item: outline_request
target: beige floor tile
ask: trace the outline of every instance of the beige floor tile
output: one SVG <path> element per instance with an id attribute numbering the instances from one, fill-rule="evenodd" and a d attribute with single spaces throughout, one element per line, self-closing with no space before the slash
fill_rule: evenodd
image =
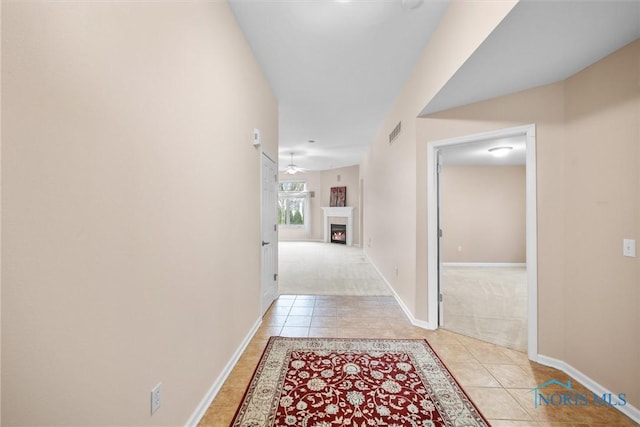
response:
<path id="1" fill-rule="evenodd" d="M 363 309 L 362 307 L 356 306 L 350 306 L 344 307 L 338 306 L 337 311 L 337 317 L 366 317 L 374 315 L 376 311 L 374 310 Z"/>
<path id="2" fill-rule="evenodd" d="M 530 361 L 527 354 L 523 352 L 510 349 L 506 348 L 503 348 L 502 350 L 504 354 L 508 356 L 510 358 L 516 363 L 522 365 L 529 365 Z"/>
<path id="3" fill-rule="evenodd" d="M 283 306 L 277 305 L 271 307 L 268 313 L 273 316 L 274 315 L 282 315 L 287 316 L 291 310 L 291 306 Z"/>
<path id="4" fill-rule="evenodd" d="M 290 315 L 292 316 L 288 316 L 284 325 L 286 327 L 308 327 L 312 324 L 311 323 L 312 316 L 308 315 L 309 316 L 296 316 Z"/>
<path id="5" fill-rule="evenodd" d="M 369 332 L 371 338 L 390 339 L 397 339 L 399 338 L 395 333 L 393 330 L 386 328 L 375 328 L 371 329 L 367 329 Z"/>
<path id="6" fill-rule="evenodd" d="M 531 388 L 554 378 L 564 382 L 570 379 L 567 375 L 557 370 L 529 361 L 525 354 L 442 329 L 430 331 L 412 325 L 392 297 L 370 297 L 358 304 L 359 297 L 306 296 L 281 296 L 263 319 L 263 323 L 232 371 L 227 381 L 201 421 L 200 426 L 213 427 L 226 427 L 230 424 L 270 336 L 312 337 L 426 339 L 449 369 L 478 408 L 494 427 L 629 427 L 637 425 L 618 411 L 610 408 L 589 408 L 579 411 L 575 408 L 552 410 L 556 408 L 534 409 Z M 298 315 L 290 313 L 292 309 L 302 309 L 293 313 L 307 312 L 311 306 L 313 315 Z M 577 382 L 571 379 L 574 389 L 581 390 L 585 388 Z M 295 305 L 295 301 L 304 301 L 299 305 Z"/>
<path id="7" fill-rule="evenodd" d="M 489 424 L 490 422 L 491 427 L 540 427 L 539 423 L 535 421 L 527 421 L 507 420 L 493 419 L 489 419 Z"/>
<path id="8" fill-rule="evenodd" d="M 313 326 L 309 328 L 309 337 L 316 337 L 327 338 L 336 337 L 337 335 L 337 330 L 336 328 L 328 327 L 313 327 Z"/>
<path id="9" fill-rule="evenodd" d="M 334 316 L 313 316 L 311 320 L 311 327 L 318 327 L 331 328 L 335 329 L 338 325 L 338 319 Z"/>
<path id="10" fill-rule="evenodd" d="M 279 336 L 282 329 L 282 326 L 264 326 L 260 328 L 256 334 L 255 338 L 268 338 L 271 336 Z"/>
<path id="11" fill-rule="evenodd" d="M 489 373 L 489 371 L 478 362 L 448 362 L 446 365 L 450 371 L 464 389 L 468 386 L 483 387 L 501 387 L 500 383 Z"/>
<path id="12" fill-rule="evenodd" d="M 505 388 L 525 388 L 532 389 L 541 384 L 534 376 L 529 369 L 529 372 L 517 365 L 488 364 L 484 366 L 500 383 Z"/>
<path id="13" fill-rule="evenodd" d="M 341 317 L 337 316 L 337 326 L 340 328 L 354 328 L 367 329 L 372 328 L 371 323 L 370 325 L 369 319 L 361 317 Z"/>
<path id="14" fill-rule="evenodd" d="M 314 311 L 314 307 L 312 306 L 296 306 L 294 305 L 289 313 L 289 316 L 310 316 L 312 315 Z"/>
<path id="15" fill-rule="evenodd" d="M 465 362 L 478 363 L 477 359 L 469 352 L 465 348 L 459 349 L 455 347 L 449 347 L 445 345 L 438 347 L 433 347 L 436 353 L 442 360 L 446 360 L 447 364 L 455 362 Z"/>
<path id="16" fill-rule="evenodd" d="M 291 298 L 287 298 L 287 296 L 280 296 L 277 300 L 273 302 L 274 307 L 275 306 L 283 306 L 281 307 L 287 306 L 291 306 L 293 305 L 295 300 L 295 296 L 288 296 Z"/>
<path id="17" fill-rule="evenodd" d="M 268 326 L 283 326 L 287 317 L 286 315 L 272 315 L 263 319 L 263 324 L 267 325 Z"/>
<path id="18" fill-rule="evenodd" d="M 339 295 L 317 295 L 316 298 L 316 303 L 323 302 L 331 302 L 336 303 L 342 300 L 343 297 Z"/>
<path id="19" fill-rule="evenodd" d="M 309 307 L 313 308 L 315 305 L 315 299 L 303 299 L 299 300 L 297 298 L 293 304 L 293 308 L 298 308 Z"/>
<path id="20" fill-rule="evenodd" d="M 474 403 L 477 405 L 483 415 L 490 419 L 515 420 L 532 421 L 531 417 L 517 402 L 507 391 L 502 388 L 465 387 L 463 387 Z"/>
<path id="21" fill-rule="evenodd" d="M 337 316 L 337 308 L 335 307 L 330 307 L 320 306 L 316 305 L 314 308 L 313 313 L 314 316 Z"/>
<path id="22" fill-rule="evenodd" d="M 497 347 L 491 348 L 484 348 L 476 347 L 470 346 L 472 347 L 467 347 L 468 351 L 472 353 L 481 363 L 486 364 L 510 364 L 514 363 L 513 359 L 512 359 L 505 354 Z"/>
<path id="23" fill-rule="evenodd" d="M 340 328 L 340 326 L 337 330 L 338 338 L 379 338 L 373 334 L 371 329 L 359 328 Z"/>
<path id="24" fill-rule="evenodd" d="M 422 329 L 411 325 L 409 326 L 398 326 L 392 324 L 391 328 L 399 338 L 416 339 L 426 339 L 429 332 Z"/>
<path id="25" fill-rule="evenodd" d="M 308 337 L 309 329 L 309 327 L 298 327 L 294 326 L 290 327 L 284 326 L 281 331 L 280 335 L 284 337 Z"/>
<path id="26" fill-rule="evenodd" d="M 380 309 L 380 315 L 382 315 L 388 317 L 399 317 L 404 318 L 407 316 L 406 315 L 402 309 L 398 306 L 382 306 Z"/>
<path id="27" fill-rule="evenodd" d="M 549 406 L 543 405 L 536 408 L 534 404 L 534 396 L 529 389 L 508 389 L 508 391 L 532 417 L 535 420 L 546 423 L 566 423 L 587 424 L 593 426 L 622 426 L 627 427 L 636 426 L 638 425 L 629 419 L 620 412 L 610 407 L 600 407 L 590 404 L 582 406 Z M 563 393 L 567 390 L 556 386 L 550 386 L 544 390 L 549 394 L 558 393 Z M 580 393 L 591 394 L 582 385 L 576 382 L 572 381 L 572 385 L 573 389 Z"/>

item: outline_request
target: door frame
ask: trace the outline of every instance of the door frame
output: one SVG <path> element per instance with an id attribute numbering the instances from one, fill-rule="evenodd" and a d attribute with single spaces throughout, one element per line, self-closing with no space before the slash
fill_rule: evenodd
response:
<path id="1" fill-rule="evenodd" d="M 276 194 L 275 202 L 273 207 L 276 224 L 275 237 L 274 241 L 270 243 L 274 246 L 274 269 L 276 276 L 278 273 L 278 235 L 279 227 L 277 227 L 277 214 L 275 214 L 277 207 L 278 166 L 277 157 L 272 156 L 268 151 L 261 149 L 260 152 L 260 241 L 261 243 L 265 232 L 264 226 L 265 214 L 263 207 L 263 196 L 264 192 L 263 169 L 263 161 L 265 157 L 274 164 L 275 174 L 274 190 Z M 269 301 L 269 304 L 263 300 L 263 282 L 265 265 L 264 266 L 261 251 L 260 281 L 260 296 L 259 300 L 261 317 L 264 315 L 273 301 Z M 278 280 L 276 280 L 276 299 L 279 293 L 278 284 Z M 262 243 L 261 245 L 261 250 L 262 252 Z"/>
<path id="2" fill-rule="evenodd" d="M 428 257 L 427 261 L 428 271 L 428 322 L 434 329 L 438 328 L 439 311 L 438 278 L 438 224 L 437 217 L 438 213 L 437 180 L 437 157 L 438 151 L 441 147 L 485 141 L 489 139 L 502 138 L 525 135 L 526 139 L 526 249 L 527 281 L 527 316 L 528 356 L 530 360 L 537 361 L 538 347 L 538 340 L 537 331 L 538 327 L 537 294 L 537 213 L 536 202 L 537 198 L 536 177 L 536 131 L 535 124 L 521 126 L 427 142 L 427 194 L 428 210 L 427 214 L 428 246 Z"/>

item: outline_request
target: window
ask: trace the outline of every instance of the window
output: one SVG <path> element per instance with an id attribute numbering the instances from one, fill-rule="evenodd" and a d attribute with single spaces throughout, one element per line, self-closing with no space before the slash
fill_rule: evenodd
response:
<path id="1" fill-rule="evenodd" d="M 285 181 L 279 183 L 279 195 L 278 199 L 279 209 L 279 224 L 290 226 L 304 226 L 308 202 L 308 193 L 306 189 L 306 183 L 302 181 Z"/>

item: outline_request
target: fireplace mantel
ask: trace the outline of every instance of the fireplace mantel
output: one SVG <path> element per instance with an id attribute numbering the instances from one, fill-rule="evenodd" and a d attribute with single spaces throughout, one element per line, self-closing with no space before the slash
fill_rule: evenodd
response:
<path id="1" fill-rule="evenodd" d="M 351 246 L 353 242 L 353 211 L 355 207 L 322 207 L 324 214 L 324 242 L 330 242 L 330 230 L 329 217 L 336 217 L 347 218 L 346 230 L 347 232 L 347 238 L 346 245 Z"/>

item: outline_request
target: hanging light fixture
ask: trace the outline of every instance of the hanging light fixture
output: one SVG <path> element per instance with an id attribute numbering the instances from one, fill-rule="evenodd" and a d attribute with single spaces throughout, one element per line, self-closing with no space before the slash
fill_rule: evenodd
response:
<path id="1" fill-rule="evenodd" d="M 293 175 L 299 172 L 306 172 L 306 169 L 301 168 L 297 166 L 293 163 L 293 154 L 295 153 L 290 153 L 291 157 L 291 162 L 287 167 L 284 172 L 288 174 Z"/>

